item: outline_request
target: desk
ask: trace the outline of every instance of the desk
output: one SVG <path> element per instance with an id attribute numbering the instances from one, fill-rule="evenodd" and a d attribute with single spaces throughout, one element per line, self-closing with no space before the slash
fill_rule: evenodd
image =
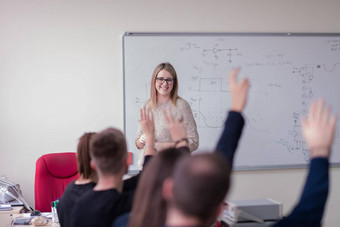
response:
<path id="1" fill-rule="evenodd" d="M 0 211 L 0 227 L 5 227 L 10 226 L 11 222 L 13 219 L 13 215 L 20 214 L 23 210 L 23 206 L 14 206 L 12 210 L 8 211 Z"/>
<path id="2" fill-rule="evenodd" d="M 24 213 L 20 213 L 20 211 L 24 208 L 22 207 L 14 207 L 12 211 L 0 211 L 0 227 L 12 227 L 10 226 L 23 227 L 31 226 L 33 227 L 35 225 L 12 225 L 12 221 L 16 218 L 24 217 Z M 49 226 L 60 227 L 60 224 L 58 223 L 52 223 L 52 222 L 49 218 L 49 221 L 47 225 L 45 226 Z M 26 215 L 25 217 L 27 217 Z M 27 216 L 27 213 L 26 214 Z"/>
<path id="3" fill-rule="evenodd" d="M 44 226 L 49 226 L 60 227 L 60 224 L 58 223 L 52 223 L 52 221 L 50 218 L 49 221 L 47 225 Z M 13 214 L 13 220 L 16 218 L 24 217 L 24 214 Z M 22 227 L 20 226 L 24 227 L 31 226 L 33 227 L 35 225 L 12 225 L 13 226 L 18 227 Z M 11 225 L 9 225 L 8 226 L 8 227 L 11 226 Z M 27 217 L 26 215 L 25 217 Z"/>
<path id="4" fill-rule="evenodd" d="M 227 224 L 228 224 L 229 227 L 269 227 L 276 223 L 272 221 L 267 221 L 264 223 L 263 224 L 254 222 L 250 222 L 236 223 L 226 220 L 222 220 Z"/>

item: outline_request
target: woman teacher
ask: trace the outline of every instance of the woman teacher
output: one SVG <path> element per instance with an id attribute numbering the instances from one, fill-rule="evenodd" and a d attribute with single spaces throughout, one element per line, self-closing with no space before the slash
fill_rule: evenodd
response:
<path id="1" fill-rule="evenodd" d="M 196 150 L 199 145 L 199 137 L 195 120 L 190 106 L 188 102 L 182 98 L 178 96 L 178 81 L 176 72 L 173 66 L 169 63 L 160 63 L 155 69 L 152 75 L 150 98 L 142 105 L 152 109 L 154 115 L 155 135 L 155 149 L 158 151 L 174 146 L 177 141 L 173 141 L 167 127 L 167 124 L 163 112 L 164 111 L 170 112 L 174 118 L 183 120 L 184 125 L 186 129 L 187 138 L 182 138 L 182 140 L 188 140 L 189 147 L 191 152 Z M 143 131 L 139 128 L 135 142 L 138 149 L 142 149 L 139 157 L 138 164 L 141 168 L 143 159 L 145 142 L 144 140 Z"/>

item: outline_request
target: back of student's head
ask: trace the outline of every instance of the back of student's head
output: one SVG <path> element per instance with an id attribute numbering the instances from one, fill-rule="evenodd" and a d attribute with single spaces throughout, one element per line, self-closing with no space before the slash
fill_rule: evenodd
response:
<path id="1" fill-rule="evenodd" d="M 103 174 L 116 174 L 120 172 L 125 167 L 126 163 L 127 151 L 127 147 L 125 137 L 123 133 L 119 129 L 113 128 L 109 128 L 104 130 L 93 136 L 90 147 L 91 158 L 94 160 L 99 171 Z"/>
<path id="2" fill-rule="evenodd" d="M 214 153 L 208 153 L 196 155 L 180 160 L 175 167 L 173 178 L 174 182 L 173 187 L 173 205 L 183 213 L 186 215 L 197 218 L 201 221 L 202 224 L 210 224 L 216 217 L 218 209 L 223 201 L 229 188 L 230 178 L 230 169 L 226 160 L 220 154 Z"/>
<path id="3" fill-rule="evenodd" d="M 95 180 L 96 178 L 95 173 L 91 167 L 90 164 L 91 159 L 90 154 L 90 140 L 95 133 L 91 132 L 87 133 L 84 133 L 79 139 L 78 145 L 77 148 L 77 159 L 78 171 L 79 175 L 86 179 L 90 179 Z"/>
<path id="4" fill-rule="evenodd" d="M 173 148 L 169 148 L 156 154 L 153 159 L 149 161 L 147 165 L 143 170 L 141 177 L 139 181 L 135 196 L 132 210 L 132 214 L 129 221 L 129 227 L 142 227 L 146 226 L 151 227 L 158 227 L 163 225 L 165 221 L 166 213 L 166 203 L 162 197 L 162 188 L 164 180 L 169 177 L 173 174 L 174 167 L 176 163 L 180 158 L 185 156 L 189 156 L 189 152 L 187 152 Z"/>

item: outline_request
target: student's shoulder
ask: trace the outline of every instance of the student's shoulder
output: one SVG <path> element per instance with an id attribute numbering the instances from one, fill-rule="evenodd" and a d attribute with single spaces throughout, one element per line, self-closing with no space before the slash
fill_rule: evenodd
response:
<path id="1" fill-rule="evenodd" d="M 82 194 L 84 195 L 80 196 L 76 204 L 77 204 L 78 207 L 88 206 L 92 206 L 94 204 L 98 204 L 98 201 L 110 201 L 115 200 L 115 199 L 119 194 L 117 191 L 117 190 L 112 189 L 100 191 L 95 191 L 92 189 Z"/>
<path id="2" fill-rule="evenodd" d="M 66 187 L 64 191 L 64 193 L 73 189 L 75 185 L 75 181 L 73 181 L 69 183 Z"/>
<path id="3" fill-rule="evenodd" d="M 66 188 L 64 193 L 81 194 L 86 193 L 84 192 L 90 191 L 94 188 L 95 184 L 96 183 L 92 182 L 85 184 L 75 184 L 75 182 L 71 182 Z"/>
<path id="4" fill-rule="evenodd" d="M 73 188 L 78 191 L 82 194 L 88 192 L 88 191 L 92 191 L 94 187 L 96 184 L 94 182 L 90 182 L 90 183 L 79 185 L 77 185 Z"/>
<path id="5" fill-rule="evenodd" d="M 81 196 L 79 198 L 77 203 L 85 203 L 96 198 L 96 194 L 94 190 L 92 189 L 90 190 L 89 190 L 86 192 Z"/>

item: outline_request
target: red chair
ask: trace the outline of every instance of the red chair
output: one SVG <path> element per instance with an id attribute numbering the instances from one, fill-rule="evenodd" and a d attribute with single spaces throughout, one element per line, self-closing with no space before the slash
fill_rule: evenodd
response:
<path id="1" fill-rule="evenodd" d="M 70 152 L 64 153 L 58 153 L 46 154 L 42 156 L 38 159 L 36 163 L 35 182 L 35 209 L 44 212 L 51 212 L 51 202 L 61 197 L 68 183 L 74 180 L 78 179 L 76 153 Z"/>

